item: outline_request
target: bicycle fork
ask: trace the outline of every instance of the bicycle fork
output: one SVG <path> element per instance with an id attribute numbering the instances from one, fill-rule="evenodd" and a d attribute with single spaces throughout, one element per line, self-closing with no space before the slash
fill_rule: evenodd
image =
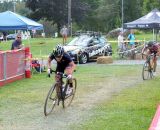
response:
<path id="1" fill-rule="evenodd" d="M 57 105 L 59 105 L 60 101 L 64 102 L 65 96 L 66 96 L 65 93 L 67 89 L 67 87 L 65 86 L 63 91 L 62 83 L 58 83 L 60 84 L 57 86 L 57 94 L 58 100 Z"/>

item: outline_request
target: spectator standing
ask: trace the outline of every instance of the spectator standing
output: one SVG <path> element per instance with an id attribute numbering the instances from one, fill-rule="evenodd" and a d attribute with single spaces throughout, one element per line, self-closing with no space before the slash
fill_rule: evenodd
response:
<path id="1" fill-rule="evenodd" d="M 121 51 L 125 50 L 124 40 L 123 33 L 124 32 L 120 32 L 118 38 L 118 50 Z"/>
<path id="2" fill-rule="evenodd" d="M 20 49 L 24 46 L 22 44 L 22 39 L 21 34 L 17 34 L 15 42 L 14 40 L 11 47 L 11 50 Z"/>
<path id="3" fill-rule="evenodd" d="M 135 38 L 134 31 L 132 29 L 130 32 L 130 34 L 129 34 L 127 39 L 129 40 L 129 44 L 131 48 L 134 48 L 135 46 Z"/>
<path id="4" fill-rule="evenodd" d="M 1 32 L 3 33 L 3 41 L 7 41 L 7 32 L 3 31 L 5 32 Z"/>
<path id="5" fill-rule="evenodd" d="M 64 25 L 60 32 L 63 38 L 63 45 L 67 42 L 68 30 L 68 28 Z"/>

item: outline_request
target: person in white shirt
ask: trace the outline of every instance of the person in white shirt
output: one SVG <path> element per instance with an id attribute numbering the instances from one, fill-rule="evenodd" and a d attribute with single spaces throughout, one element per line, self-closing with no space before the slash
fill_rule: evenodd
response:
<path id="1" fill-rule="evenodd" d="M 120 32 L 118 38 L 118 50 L 123 51 L 121 50 L 125 50 L 124 40 L 123 33 L 124 32 Z"/>
<path id="2" fill-rule="evenodd" d="M 68 30 L 68 28 L 64 25 L 60 32 L 63 38 L 63 45 L 67 42 Z"/>

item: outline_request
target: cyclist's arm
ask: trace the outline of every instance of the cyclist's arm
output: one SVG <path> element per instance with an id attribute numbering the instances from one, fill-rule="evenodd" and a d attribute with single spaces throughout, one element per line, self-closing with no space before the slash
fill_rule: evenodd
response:
<path id="1" fill-rule="evenodd" d="M 49 70 L 51 67 L 51 62 L 52 60 L 49 56 L 47 64 Z"/>
<path id="2" fill-rule="evenodd" d="M 143 55 L 146 50 L 146 47 L 143 47 L 142 51 L 141 52 Z"/>
<path id="3" fill-rule="evenodd" d="M 157 56 L 160 56 L 160 46 L 158 47 Z"/>

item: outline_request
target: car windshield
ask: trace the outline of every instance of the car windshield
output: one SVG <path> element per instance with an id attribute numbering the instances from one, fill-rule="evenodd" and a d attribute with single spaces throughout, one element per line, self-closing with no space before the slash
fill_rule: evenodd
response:
<path id="1" fill-rule="evenodd" d="M 106 44 L 107 40 L 103 37 L 102 37 L 100 38 L 99 39 L 100 43 L 102 44 Z"/>
<path id="2" fill-rule="evenodd" d="M 92 38 L 92 37 L 85 35 L 83 36 L 77 37 L 72 40 L 68 45 L 71 46 L 87 46 L 87 45 Z"/>

